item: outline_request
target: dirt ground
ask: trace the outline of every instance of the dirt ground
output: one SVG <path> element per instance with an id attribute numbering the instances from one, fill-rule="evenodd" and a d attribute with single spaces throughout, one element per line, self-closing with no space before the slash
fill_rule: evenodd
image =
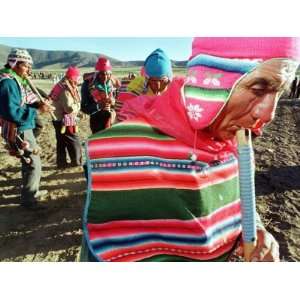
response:
<path id="1" fill-rule="evenodd" d="M 55 144 L 54 131 L 48 118 L 44 130 L 38 140 L 43 150 L 42 156 L 43 174 L 41 185 L 41 189 L 47 189 L 50 193 L 42 200 L 49 208 L 41 212 L 29 212 L 19 207 L 19 198 L 21 182 L 21 176 L 19 162 L 16 158 L 8 156 L 2 145 L 0 145 L 0 159 L 1 163 L 0 174 L 0 261 L 75 261 L 79 253 L 82 235 L 82 216 L 85 197 L 85 180 L 81 166 L 64 170 L 57 170 L 55 164 Z M 300 261 L 300 147 L 298 139 L 300 139 L 300 111 L 299 115 L 299 122 L 295 116 L 295 108 L 284 104 L 277 109 L 275 121 L 265 130 L 264 135 L 254 141 L 256 160 L 256 182 L 257 208 L 268 230 L 273 234 L 280 244 L 281 256 L 281 261 Z M 83 141 L 90 133 L 87 118 L 81 121 L 80 130 L 80 135 Z"/>

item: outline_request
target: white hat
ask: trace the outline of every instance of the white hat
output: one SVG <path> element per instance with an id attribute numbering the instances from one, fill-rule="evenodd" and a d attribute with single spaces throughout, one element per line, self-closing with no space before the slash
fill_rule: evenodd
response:
<path id="1" fill-rule="evenodd" d="M 8 56 L 7 61 L 8 64 L 13 68 L 16 64 L 18 62 L 25 62 L 31 64 L 33 64 L 33 62 L 32 58 L 26 49 L 12 49 Z"/>

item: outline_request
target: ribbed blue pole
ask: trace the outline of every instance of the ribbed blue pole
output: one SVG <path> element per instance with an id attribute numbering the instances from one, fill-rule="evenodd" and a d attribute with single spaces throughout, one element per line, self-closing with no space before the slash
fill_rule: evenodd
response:
<path id="1" fill-rule="evenodd" d="M 256 218 L 255 191 L 254 168 L 254 155 L 251 144 L 239 145 L 238 149 L 239 157 L 239 171 L 240 189 L 240 193 L 242 213 L 242 230 L 243 238 L 244 242 L 254 242 L 256 239 Z"/>

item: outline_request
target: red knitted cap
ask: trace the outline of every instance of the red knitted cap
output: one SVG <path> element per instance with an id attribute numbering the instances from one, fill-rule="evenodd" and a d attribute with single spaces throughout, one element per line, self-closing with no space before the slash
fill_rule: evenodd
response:
<path id="1" fill-rule="evenodd" d="M 66 77 L 69 79 L 76 81 L 78 81 L 78 80 L 80 76 L 80 71 L 77 67 L 71 66 L 67 69 L 66 73 Z"/>
<path id="2" fill-rule="evenodd" d="M 112 67 L 109 59 L 103 57 L 99 57 L 99 58 L 96 64 L 95 69 L 98 71 L 102 72 L 107 71 L 111 71 L 112 69 Z"/>

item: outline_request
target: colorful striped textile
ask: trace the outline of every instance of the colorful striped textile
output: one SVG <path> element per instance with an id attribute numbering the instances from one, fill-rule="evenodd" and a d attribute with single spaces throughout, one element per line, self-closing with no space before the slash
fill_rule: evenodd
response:
<path id="1" fill-rule="evenodd" d="M 81 99 L 80 98 L 79 92 L 77 86 L 72 86 L 69 81 L 66 77 L 63 77 L 59 82 L 55 84 L 49 94 L 49 96 L 54 102 L 59 100 L 59 97 L 62 92 L 66 90 L 69 92 L 76 101 L 80 102 Z"/>
<path id="2" fill-rule="evenodd" d="M 6 69 L 2 69 L 0 72 L 0 81 L 2 80 L 9 79 L 13 79 L 15 78 L 17 83 L 20 88 L 22 96 L 21 106 L 25 104 L 31 104 L 36 102 L 39 101 L 38 97 L 33 92 L 28 85 L 27 82 L 20 80 L 22 79 L 13 72 Z M 9 73 L 4 73 L 7 71 Z"/>
<path id="3" fill-rule="evenodd" d="M 131 79 L 130 79 L 126 77 L 126 78 L 121 79 L 121 87 L 119 88 L 119 92 L 125 92 L 127 91 L 127 87 L 128 85 L 131 81 Z"/>
<path id="4" fill-rule="evenodd" d="M 205 151 L 197 150 L 198 161 L 193 161 L 188 158 L 192 150 L 191 147 L 163 134 L 140 119 L 118 123 L 111 128 L 91 136 L 88 140 L 87 147 L 88 181 L 87 198 L 84 215 L 84 238 L 91 259 L 98 261 L 156 261 L 160 260 L 181 261 L 201 261 L 225 259 L 234 246 L 241 231 L 241 221 L 238 179 L 238 167 L 236 158 L 232 155 L 214 154 Z"/>
<path id="5" fill-rule="evenodd" d="M 70 113 L 72 114 L 64 114 L 62 122 L 63 122 L 64 126 L 75 126 L 77 123 L 77 118 L 74 114 Z"/>
<path id="6" fill-rule="evenodd" d="M 65 89 L 63 85 L 62 80 L 60 80 L 60 81 L 56 83 L 52 89 L 49 94 L 49 98 L 50 97 L 52 101 L 57 101 L 58 98 L 61 92 Z"/>
<path id="7" fill-rule="evenodd" d="M 22 87 L 21 89 L 22 93 L 22 97 L 24 100 L 26 104 L 32 104 L 36 102 L 39 102 L 39 99 L 35 93 L 33 93 L 33 91 L 28 87 L 30 86 L 25 86 L 27 87 Z"/>
<path id="8" fill-rule="evenodd" d="M 1 135 L 5 142 L 10 143 L 16 143 L 17 129 L 16 123 L 8 121 L 0 117 L 0 123 L 1 131 Z"/>

